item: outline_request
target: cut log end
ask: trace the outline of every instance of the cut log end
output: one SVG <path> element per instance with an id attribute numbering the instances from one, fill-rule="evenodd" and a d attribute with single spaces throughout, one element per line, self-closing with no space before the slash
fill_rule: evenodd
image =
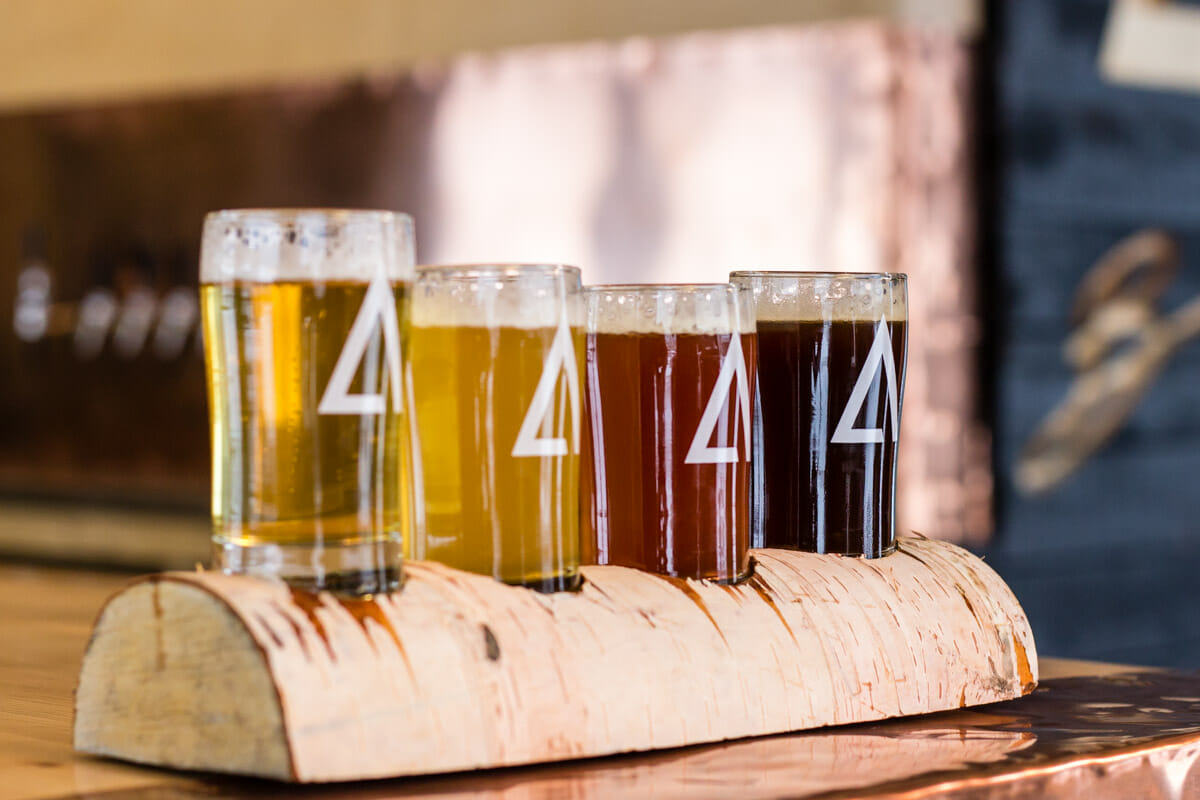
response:
<path id="1" fill-rule="evenodd" d="M 149 764 L 254 775 L 290 781 L 294 776 L 277 690 L 266 653 L 233 609 L 225 605 L 220 594 L 211 590 L 203 581 L 184 580 L 174 574 L 141 579 L 114 596 L 104 608 L 89 643 L 77 691 L 74 743 L 77 750 Z"/>
<path id="2" fill-rule="evenodd" d="M 620 567 L 586 567 L 580 592 L 543 595 L 431 563 L 411 563 L 403 593 L 366 602 L 291 591 L 281 583 L 208 573 L 169 573 L 135 582 L 112 599 L 99 618 L 84 660 L 76 702 L 75 748 L 145 763 L 309 782 L 407 775 L 520 764 L 670 747 L 936 711 L 1015 698 L 1037 685 L 1037 659 L 1029 623 L 1008 587 L 980 560 L 953 545 L 926 539 L 903 539 L 896 555 L 874 561 L 771 550 L 754 551 L 755 576 L 736 586 L 672 580 Z"/>

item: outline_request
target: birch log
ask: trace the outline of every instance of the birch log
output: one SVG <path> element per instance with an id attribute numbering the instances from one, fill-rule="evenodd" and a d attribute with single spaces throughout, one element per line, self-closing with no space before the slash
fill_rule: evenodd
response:
<path id="1" fill-rule="evenodd" d="M 936 711 L 1019 697 L 1037 684 L 1037 662 L 1030 626 L 1016 599 L 997 575 L 970 553 L 944 542 L 910 537 L 892 557 L 870 560 L 772 550 L 754 550 L 755 575 L 737 587 L 670 579 L 619 567 L 586 567 L 581 591 L 543 595 L 431 563 L 408 563 L 404 590 L 395 596 L 354 601 L 290 590 L 279 582 L 209 573 L 167 573 L 142 579 L 117 594 L 102 611 L 84 659 L 76 698 L 75 747 L 82 751 L 166 766 L 316 782 L 455 771 L 656 749 Z"/>

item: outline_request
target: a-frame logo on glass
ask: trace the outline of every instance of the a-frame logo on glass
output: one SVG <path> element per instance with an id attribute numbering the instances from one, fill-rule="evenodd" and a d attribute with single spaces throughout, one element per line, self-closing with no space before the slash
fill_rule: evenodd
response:
<path id="1" fill-rule="evenodd" d="M 882 366 L 888 394 L 888 408 L 890 412 L 892 441 L 897 443 L 899 434 L 899 417 L 897 376 L 889 328 L 882 317 L 876 326 L 874 340 L 852 392 L 831 439 L 831 443 L 848 444 L 860 444 L 883 443 L 885 439 L 883 428 L 857 428 L 853 425 L 861 412 L 875 376 Z"/>
<path id="2" fill-rule="evenodd" d="M 543 369 L 530 404 L 519 431 L 511 452 L 512 457 L 533 457 L 566 455 L 570 452 L 579 452 L 579 444 L 581 416 L 580 403 L 580 383 L 571 334 L 565 316 L 561 320 L 549 351 L 544 361 Z M 538 435 L 545 424 L 553 421 L 555 390 L 560 374 L 565 375 L 567 391 L 572 418 L 573 450 L 569 450 L 566 437 L 544 438 Z"/>
<path id="3" fill-rule="evenodd" d="M 386 360 L 394 409 L 399 410 L 402 406 L 401 381 L 401 347 L 396 303 L 392 288 L 385 274 L 381 270 L 371 281 L 318 406 L 318 413 L 322 415 L 378 415 L 385 412 L 386 401 L 382 393 L 364 394 L 350 394 L 349 389 L 360 364 L 364 364 L 372 337 L 377 328 L 382 328 Z"/>
<path id="4" fill-rule="evenodd" d="M 687 464 L 705 464 L 732 463 L 738 460 L 736 446 L 714 447 L 708 445 L 714 434 L 721 410 L 729 399 L 731 384 L 736 380 L 738 398 L 740 406 L 745 461 L 750 459 L 751 414 L 749 385 L 745 360 L 741 342 L 741 336 L 736 333 L 730 337 L 730 342 L 715 385 L 701 418 L 685 459 Z"/>

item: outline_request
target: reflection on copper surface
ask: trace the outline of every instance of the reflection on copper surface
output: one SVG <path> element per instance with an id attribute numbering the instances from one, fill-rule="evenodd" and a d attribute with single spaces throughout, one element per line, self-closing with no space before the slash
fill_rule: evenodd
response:
<path id="1" fill-rule="evenodd" d="M 782 797 L 1027 798 L 1118 797 L 1123 798 L 1184 798 L 1200 796 L 1200 675 L 1159 672 L 1046 680 L 1031 697 L 988 706 L 876 723 L 652 753 L 450 775 L 317 787 L 288 787 L 312 797 L 375 800 L 390 798 L 502 798 L 506 800 L 677 797 L 693 799 L 736 797 L 751 800 Z M 278 784 L 216 778 L 204 787 L 171 789 L 173 797 L 257 797 Z"/>

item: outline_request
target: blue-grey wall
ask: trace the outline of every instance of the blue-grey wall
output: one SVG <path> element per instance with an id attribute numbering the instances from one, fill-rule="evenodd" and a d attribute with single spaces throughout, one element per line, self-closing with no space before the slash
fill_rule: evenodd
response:
<path id="1" fill-rule="evenodd" d="M 1179 236 L 1183 259 L 1181 274 L 1163 302 L 1168 310 L 1200 293 L 1200 94 L 1118 88 L 1103 82 L 1096 63 L 1108 4 L 1105 0 L 998 0 L 993 5 L 983 118 L 992 135 L 983 172 L 992 197 L 985 220 L 983 264 L 995 274 L 984 300 L 996 322 L 995 401 L 999 530 L 985 556 L 1010 583 L 1030 615 L 1042 654 L 1160 665 L 1200 667 L 1200 341 L 1191 342 L 1176 355 L 1118 436 L 1060 488 L 1040 498 L 1023 497 L 1012 488 L 1012 468 L 1021 447 L 1046 413 L 1065 395 L 1073 375 L 1060 357 L 1074 288 L 1093 262 L 1118 239 L 1145 226 L 1164 227 Z"/>

